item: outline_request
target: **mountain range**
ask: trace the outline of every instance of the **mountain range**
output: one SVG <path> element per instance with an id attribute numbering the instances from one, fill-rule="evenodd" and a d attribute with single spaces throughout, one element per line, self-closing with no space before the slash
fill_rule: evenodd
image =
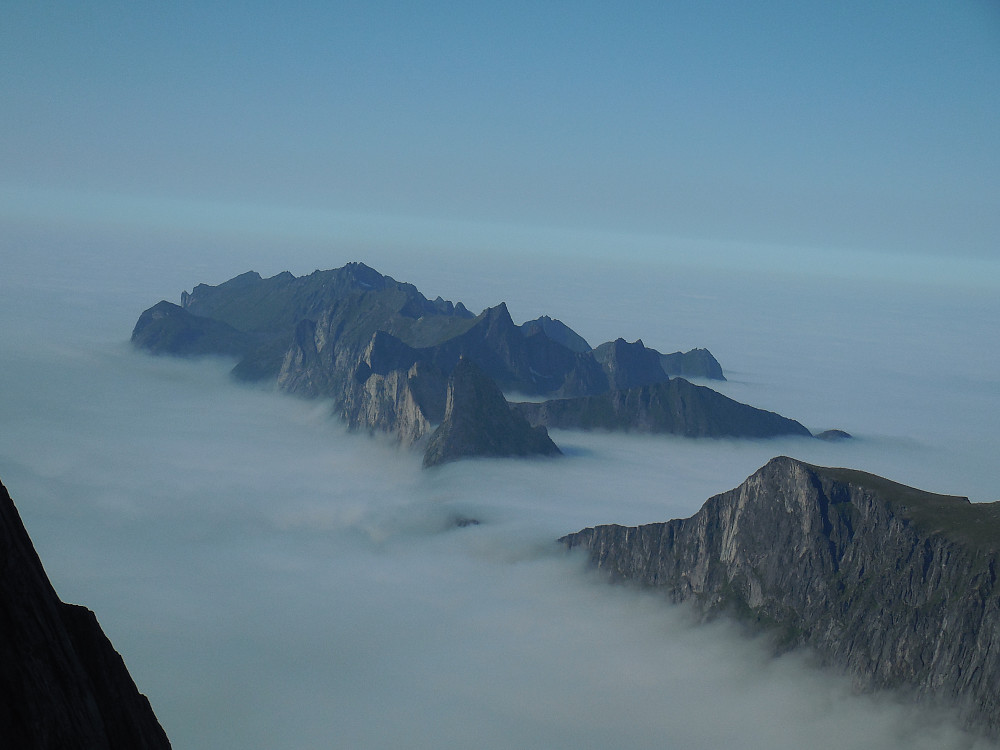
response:
<path id="1" fill-rule="evenodd" d="M 769 437 L 780 435 L 811 435 L 799 422 L 738 403 L 706 387 L 693 385 L 678 375 L 724 381 L 722 367 L 706 348 L 664 354 L 642 344 L 618 339 L 593 348 L 565 323 L 545 315 L 517 326 L 503 302 L 474 316 L 462 303 L 424 297 L 413 285 L 396 281 L 359 262 L 340 268 L 297 277 L 286 271 L 268 279 L 249 271 L 217 286 L 199 284 L 181 295 L 180 306 L 163 300 L 141 314 L 131 334 L 134 345 L 151 353 L 184 356 L 221 355 L 237 359 L 232 375 L 244 381 L 274 382 L 280 390 L 301 396 L 330 398 L 338 415 L 352 428 L 394 434 L 403 444 L 427 446 L 433 432 L 444 424 L 455 369 L 465 359 L 503 392 L 546 401 L 543 406 L 522 402 L 503 418 L 504 426 L 482 422 L 499 417 L 501 410 L 480 409 L 478 431 L 505 434 L 510 440 L 487 449 L 482 441 L 448 453 L 452 456 L 552 454 L 547 442 L 533 439 L 548 427 L 665 432 L 691 436 Z M 471 432 L 453 429 L 456 419 L 471 427 L 470 417 L 457 414 L 471 402 L 457 398 L 450 413 L 450 438 Z"/>

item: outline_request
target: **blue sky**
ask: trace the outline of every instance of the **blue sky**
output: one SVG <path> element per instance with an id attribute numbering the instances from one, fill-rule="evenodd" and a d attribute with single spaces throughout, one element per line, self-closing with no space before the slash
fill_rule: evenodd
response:
<path id="1" fill-rule="evenodd" d="M 366 217 L 373 232 L 389 217 L 410 227 L 526 227 L 612 238 L 623 235 L 735 243 L 756 246 L 917 254 L 995 260 L 1000 221 L 1000 5 L 985 0 L 806 3 L 768 2 L 572 3 L 219 3 L 8 3 L 0 30 L 0 218 L 71 221 L 74 211 L 106 223 L 146 221 L 153 227 L 191 219 L 178 205 L 201 206 L 222 218 L 240 208 L 265 226 L 292 212 L 315 217 Z"/>

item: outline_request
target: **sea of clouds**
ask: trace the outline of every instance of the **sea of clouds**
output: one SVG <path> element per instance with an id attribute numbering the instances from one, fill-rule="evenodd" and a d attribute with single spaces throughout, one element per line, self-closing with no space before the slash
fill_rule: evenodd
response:
<path id="1" fill-rule="evenodd" d="M 986 748 L 941 717 L 886 695 L 856 695 L 846 678 L 815 668 L 803 653 L 777 659 L 724 623 L 694 625 L 683 607 L 602 582 L 553 541 L 563 534 L 599 523 L 635 524 L 691 515 L 710 495 L 733 488 L 775 454 L 868 470 L 917 487 L 990 501 L 1000 498 L 996 454 L 1000 441 L 1000 297 L 990 285 L 899 282 L 863 273 L 811 274 L 804 268 L 727 271 L 664 257 L 618 261 L 592 254 L 575 263 L 567 253 L 473 254 L 450 249 L 305 246 L 295 252 L 201 237 L 12 227 L 2 242 L 6 268 L 0 280 L 0 471 L 60 597 L 93 608 L 177 748 L 405 747 L 410 748 Z M 539 461 L 468 461 L 422 471 L 419 454 L 346 430 L 329 416 L 329 406 L 231 382 L 226 360 L 181 361 L 144 355 L 127 345 L 132 326 L 142 309 L 202 282 L 217 283 L 253 267 L 264 275 L 337 267 L 352 259 L 476 310 L 506 300 L 516 323 L 545 313 L 564 321 L 595 345 L 621 335 L 667 352 L 705 345 L 720 359 L 729 380 L 719 391 L 796 419 L 814 431 L 839 427 L 857 436 L 845 444 L 806 440 L 739 441 L 553 432 L 566 457 Z"/>

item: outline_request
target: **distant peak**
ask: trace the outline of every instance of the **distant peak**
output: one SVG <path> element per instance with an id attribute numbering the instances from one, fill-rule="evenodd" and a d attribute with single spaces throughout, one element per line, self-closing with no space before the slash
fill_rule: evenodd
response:
<path id="1" fill-rule="evenodd" d="M 508 309 L 504 301 L 495 306 L 488 308 L 482 312 L 482 318 L 492 321 L 500 321 L 514 325 Z"/>
<path id="2" fill-rule="evenodd" d="M 369 272 L 373 272 L 375 270 L 362 262 L 349 262 L 343 267 L 350 269 L 358 269 Z"/>

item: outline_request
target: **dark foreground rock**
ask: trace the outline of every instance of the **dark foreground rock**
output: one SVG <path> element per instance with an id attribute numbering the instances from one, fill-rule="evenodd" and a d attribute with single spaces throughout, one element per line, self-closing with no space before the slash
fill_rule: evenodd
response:
<path id="1" fill-rule="evenodd" d="M 139 693 L 122 659 L 105 636 L 93 612 L 85 608 L 60 602 L 48 579 L 6 488 L 0 483 L 0 746 L 20 750 L 77 748 L 81 750 L 148 749 L 171 747 L 146 698 Z"/>
<path id="2" fill-rule="evenodd" d="M 681 378 L 675 378 L 668 381 L 579 398 L 519 403 L 513 405 L 531 424 L 563 429 L 607 430 L 673 434 L 691 437 L 720 437 L 767 438 L 788 435 L 810 437 L 811 432 L 797 421 L 735 401 L 707 387 L 695 385 Z"/>
<path id="3" fill-rule="evenodd" d="M 927 702 L 956 709 L 967 724 L 994 736 L 1000 733 L 1000 592 L 997 582 L 1000 554 L 1000 503 L 972 504 L 965 498 L 927 493 L 860 471 L 816 467 L 782 456 L 769 462 L 735 489 L 713 497 L 691 518 L 629 528 L 612 525 L 586 529 L 560 539 L 567 547 L 585 549 L 593 564 L 613 579 L 656 589 L 673 602 L 691 601 L 707 618 L 725 612 L 770 633 L 778 651 L 806 645 L 826 663 L 847 670 L 861 688 L 897 688 Z"/>
<path id="4" fill-rule="evenodd" d="M 498 387 L 471 360 L 462 359 L 455 367 L 449 381 L 444 420 L 429 439 L 422 465 L 429 467 L 466 457 L 478 456 L 495 457 L 559 455 L 560 451 L 550 439 L 544 427 L 532 427 L 523 417 L 511 410 Z"/>

